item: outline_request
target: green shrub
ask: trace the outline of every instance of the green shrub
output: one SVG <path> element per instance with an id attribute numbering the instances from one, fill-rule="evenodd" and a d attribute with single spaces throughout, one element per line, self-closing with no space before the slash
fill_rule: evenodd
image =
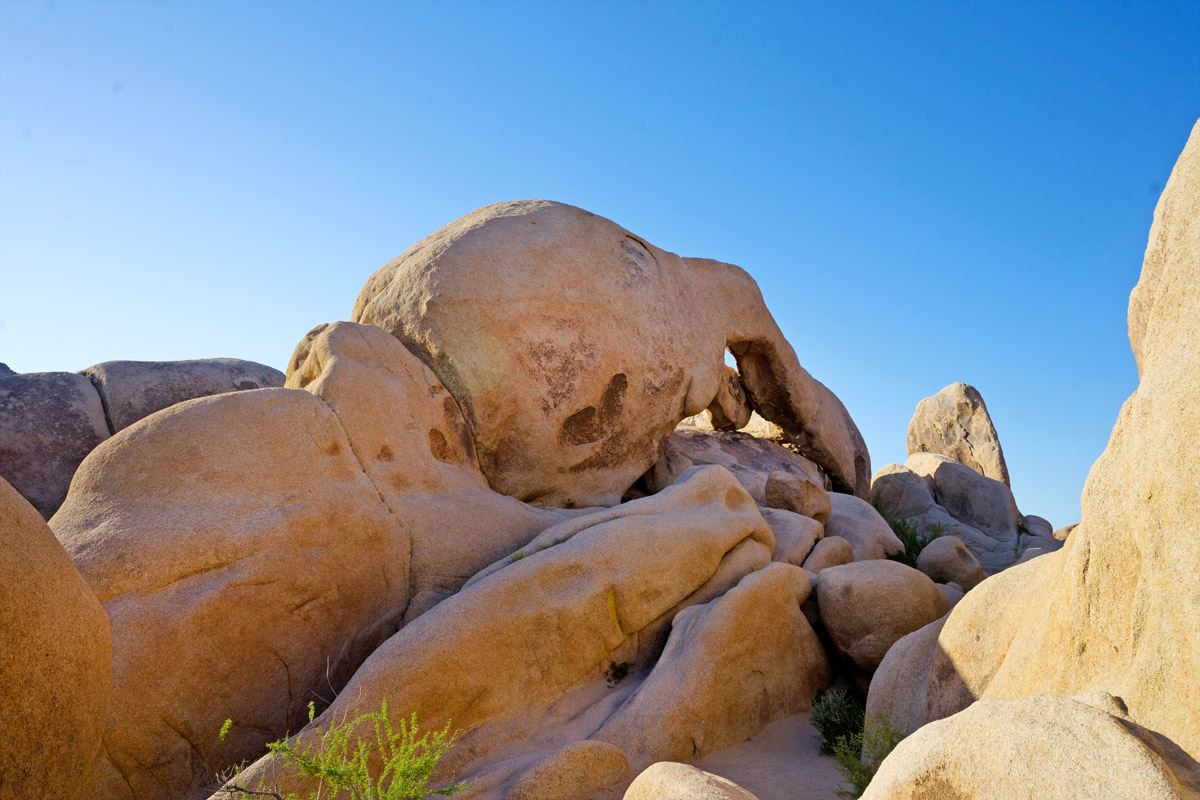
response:
<path id="1" fill-rule="evenodd" d="M 877 492 L 872 499 L 872 504 L 887 523 L 904 546 L 904 552 L 889 554 L 888 559 L 902 563 L 915 568 L 921 551 L 932 541 L 946 533 L 944 526 L 940 523 L 933 524 L 928 533 L 922 532 L 916 519 L 901 517 L 883 505 L 881 494 Z"/>
<path id="2" fill-rule="evenodd" d="M 615 687 L 628 675 L 632 667 L 631 662 L 610 662 L 609 666 L 604 672 L 604 676 L 609 687 Z"/>
<path id="3" fill-rule="evenodd" d="M 830 755 L 834 754 L 834 748 L 839 739 L 854 735 L 861 735 L 863 729 L 865 714 L 864 704 L 858 696 L 845 689 L 838 689 L 823 693 L 816 698 L 810 716 L 810 721 L 820 735 L 821 752 Z"/>
<path id="4" fill-rule="evenodd" d="M 839 770 L 849 785 L 849 790 L 836 791 L 837 797 L 847 800 L 861 797 L 884 759 L 905 736 L 883 715 L 878 724 L 867 723 L 862 730 L 839 738 L 833 747 L 833 756 Z"/>
<path id="5" fill-rule="evenodd" d="M 349 721 L 334 725 L 323 731 L 316 729 L 317 741 L 298 750 L 286 737 L 267 745 L 268 751 L 281 757 L 285 771 L 317 779 L 321 784 L 309 794 L 308 800 L 327 797 L 337 798 L 343 790 L 354 800 L 421 800 L 432 795 L 450 796 L 467 788 L 465 783 L 457 783 L 441 789 L 430 789 L 428 783 L 439 761 L 452 747 L 454 736 L 449 733 L 449 724 L 439 732 L 428 732 L 418 738 L 418 726 L 415 712 L 408 721 L 401 720 L 398 731 L 392 727 L 385 700 L 378 712 L 359 714 Z M 296 794 L 281 795 L 262 786 L 252 789 L 237 785 L 236 769 L 234 775 L 223 783 L 219 793 L 228 793 L 229 797 L 270 797 L 279 800 L 300 800 Z M 377 778 L 373 779 L 367 766 L 372 763 L 382 766 Z M 227 720 L 217 737 L 223 741 L 231 726 L 231 721 Z M 315 705 L 309 703 L 309 722 L 314 721 Z M 369 726 L 370 734 L 364 735 L 359 726 Z"/>

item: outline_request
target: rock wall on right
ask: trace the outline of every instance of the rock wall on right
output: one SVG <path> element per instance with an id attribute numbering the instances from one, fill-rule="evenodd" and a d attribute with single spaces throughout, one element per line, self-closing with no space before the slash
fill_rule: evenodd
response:
<path id="1" fill-rule="evenodd" d="M 877 674 L 868 705 L 869 715 L 911 715 L 912 708 L 930 710 L 925 722 L 952 714 L 979 698 L 1020 698 L 1035 695 L 1073 696 L 1100 690 L 1121 699 L 1132 722 L 1162 736 L 1195 758 L 1200 750 L 1200 562 L 1200 122 L 1193 129 L 1155 210 L 1141 277 L 1130 297 L 1129 332 L 1141 383 L 1122 408 L 1108 445 L 1088 476 L 1082 498 L 1083 520 L 1061 550 L 1038 558 L 1004 576 L 990 578 L 960 601 L 937 636 L 917 637 Z M 909 672 L 922 677 L 897 688 L 893 677 Z M 971 618 L 990 620 L 987 626 L 958 624 Z M 985 744 L 968 735 L 961 747 Z M 887 760 L 905 757 L 902 747 Z"/>

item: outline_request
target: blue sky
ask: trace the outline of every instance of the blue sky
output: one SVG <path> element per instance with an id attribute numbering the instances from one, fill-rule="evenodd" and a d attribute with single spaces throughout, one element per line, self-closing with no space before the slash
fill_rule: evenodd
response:
<path id="1" fill-rule="evenodd" d="M 19 371 L 77 370 L 104 360 L 237 356 L 284 367 L 294 345 L 314 324 L 346 318 L 366 276 L 423 236 L 481 204 L 530 197 L 562 200 L 605 215 L 667 250 L 739 263 L 753 274 L 804 365 L 842 398 L 866 436 L 875 467 L 905 459 L 905 429 L 917 401 L 958 379 L 980 388 L 1000 432 L 1019 506 L 1061 525 L 1078 520 L 1081 487 L 1137 377 L 1126 333 L 1127 295 L 1137 280 L 1155 202 L 1200 110 L 1200 3 L 538 3 L 44 2 L 0 2 L 0 359 Z"/>

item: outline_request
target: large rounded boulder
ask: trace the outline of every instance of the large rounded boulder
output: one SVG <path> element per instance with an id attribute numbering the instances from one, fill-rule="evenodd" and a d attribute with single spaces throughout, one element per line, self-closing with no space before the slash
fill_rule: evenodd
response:
<path id="1" fill-rule="evenodd" d="M 111 691 L 112 653 L 108 620 L 101 605 L 39 513 L 4 480 L 0 479 L 0 660 L 0 685 L 4 688 L 0 711 L 0 792 L 4 798 L 71 798 L 82 796 L 83 779 L 100 746 Z"/>
<path id="2" fill-rule="evenodd" d="M 826 568 L 819 574 L 817 591 L 821 620 L 841 655 L 851 664 L 860 677 L 869 677 L 879 665 L 890 647 L 902 637 L 941 617 L 950 610 L 950 604 L 929 577 L 905 565 L 891 560 L 870 560 Z"/>
<path id="3" fill-rule="evenodd" d="M 737 358 L 739 386 L 751 408 L 780 425 L 792 442 L 830 476 L 835 489 L 867 496 L 870 474 L 869 456 L 861 436 L 839 398 L 804 370 L 767 309 L 756 283 L 741 268 L 720 262 L 682 257 L 658 248 L 607 219 L 562 203 L 533 200 L 490 205 L 472 212 L 421 241 L 369 277 L 354 306 L 353 321 L 376 324 L 395 335 L 436 373 L 458 402 L 473 434 L 483 472 L 496 491 L 543 506 L 612 505 L 659 458 L 661 446 L 681 419 L 701 412 L 731 392 L 724 355 L 727 348 Z"/>

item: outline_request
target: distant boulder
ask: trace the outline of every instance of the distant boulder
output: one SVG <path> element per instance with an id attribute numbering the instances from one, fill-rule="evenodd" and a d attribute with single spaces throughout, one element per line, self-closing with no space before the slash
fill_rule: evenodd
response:
<path id="1" fill-rule="evenodd" d="M 998 436 L 982 397 L 975 388 L 965 383 L 957 382 L 946 387 L 936 394 L 919 402 L 908 428 L 907 439 L 908 454 L 931 453 L 943 455 L 960 462 L 982 475 L 1010 485 L 1009 475 Z"/>
<path id="2" fill-rule="evenodd" d="M 110 435 L 100 396 L 87 377 L 68 372 L 14 374 L 0 378 L 0 475 L 36 508 L 44 519 L 49 519 L 63 502 L 73 475 L 85 456 Z"/>
<path id="3" fill-rule="evenodd" d="M 284 386 L 285 375 L 280 371 L 254 362 L 230 358 L 175 361 L 108 361 L 90 367 L 83 371 L 99 391 L 113 434 L 155 412 L 187 400 L 234 391 Z"/>

